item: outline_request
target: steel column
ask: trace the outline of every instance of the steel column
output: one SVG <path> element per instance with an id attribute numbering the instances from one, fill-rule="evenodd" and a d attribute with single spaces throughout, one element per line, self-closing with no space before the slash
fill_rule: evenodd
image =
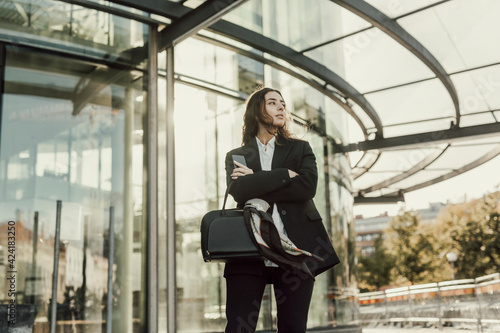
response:
<path id="1" fill-rule="evenodd" d="M 114 229 L 114 206 L 109 206 L 109 214 L 108 249 L 108 259 L 107 282 L 107 289 L 106 312 L 106 333 L 112 333 L 113 303 L 113 279 L 114 257 L 114 240 L 115 236 Z"/>
<path id="2" fill-rule="evenodd" d="M 158 35 L 155 27 L 150 25 L 149 38 L 149 51 L 147 85 L 148 89 L 147 94 L 147 123 L 146 138 L 147 162 L 147 220 L 148 224 L 147 229 L 147 288 L 147 322 L 148 332 L 154 333 L 158 332 L 158 176 L 158 111 L 157 107 L 158 103 L 158 52 L 157 45 Z"/>
<path id="3" fill-rule="evenodd" d="M 56 222 L 54 240 L 54 246 L 53 267 L 52 282 L 51 303 L 50 312 L 51 310 L 50 321 L 50 333 L 55 333 L 57 326 L 57 299 L 58 277 L 59 266 L 60 246 L 60 233 L 61 221 L 62 201 L 57 199 L 56 210 Z"/>
<path id="4" fill-rule="evenodd" d="M 167 202 L 166 206 L 167 212 L 167 329 L 168 333 L 176 333 L 177 296 L 176 273 L 176 227 L 175 204 L 175 143 L 174 120 L 174 48 L 171 47 L 166 50 L 167 56 L 167 62 L 166 66 L 167 70 L 166 90 L 167 106 L 167 129 L 166 133 L 167 159 Z"/>

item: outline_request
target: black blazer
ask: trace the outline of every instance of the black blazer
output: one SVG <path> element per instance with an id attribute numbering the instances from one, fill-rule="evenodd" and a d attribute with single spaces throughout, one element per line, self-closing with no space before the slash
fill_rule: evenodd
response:
<path id="1" fill-rule="evenodd" d="M 244 155 L 248 166 L 253 170 L 253 174 L 238 177 L 231 186 L 230 193 L 241 208 L 248 199 L 259 198 L 268 202 L 272 207 L 275 202 L 289 238 L 300 248 L 315 254 L 324 259 L 323 262 L 312 258 L 306 262 L 312 273 L 317 275 L 339 263 L 339 259 L 334 250 L 319 213 L 314 204 L 313 199 L 316 193 L 317 181 L 317 168 L 315 156 L 308 142 L 299 140 L 288 140 L 278 136 L 272 161 L 271 171 L 262 171 L 259 153 L 256 139 L 252 139 L 249 143 L 241 147 L 234 149 L 227 153 L 225 163 L 227 184 L 232 181 L 231 174 L 234 167 L 231 155 Z M 239 262 L 226 264 L 224 276 L 241 273 L 262 275 L 265 267 L 262 260 L 255 262 Z M 296 172 L 300 175 L 293 178 L 289 177 L 288 169 Z"/>

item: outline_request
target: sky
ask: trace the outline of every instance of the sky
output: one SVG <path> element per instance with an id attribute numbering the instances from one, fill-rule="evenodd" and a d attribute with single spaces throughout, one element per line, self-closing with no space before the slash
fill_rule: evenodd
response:
<path id="1" fill-rule="evenodd" d="M 405 203 L 386 205 L 354 205 L 354 215 L 363 215 L 364 218 L 378 216 L 386 212 L 391 216 L 397 215 L 402 205 L 408 210 L 415 210 L 429 207 L 429 204 L 438 202 L 445 203 L 458 203 L 482 197 L 485 194 L 492 193 L 500 190 L 500 156 L 497 157 L 482 165 L 460 175 L 447 180 L 422 189 L 411 192 L 405 193 Z"/>

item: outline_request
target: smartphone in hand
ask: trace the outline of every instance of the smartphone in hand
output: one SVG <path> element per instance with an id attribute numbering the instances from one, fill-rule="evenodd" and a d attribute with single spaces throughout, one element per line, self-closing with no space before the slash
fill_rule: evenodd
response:
<path id="1" fill-rule="evenodd" d="M 233 162 L 235 168 L 238 167 L 234 162 L 237 162 L 245 166 L 247 166 L 245 158 L 243 155 L 232 155 L 233 161 Z"/>

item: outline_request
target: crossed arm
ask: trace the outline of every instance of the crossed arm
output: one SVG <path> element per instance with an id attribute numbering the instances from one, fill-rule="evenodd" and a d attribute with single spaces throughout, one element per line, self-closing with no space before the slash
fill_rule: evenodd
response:
<path id="1" fill-rule="evenodd" d="M 303 201 L 311 199 L 315 196 L 317 184 L 317 168 L 315 156 L 309 144 L 304 143 L 299 170 L 290 170 L 286 168 L 279 168 L 269 171 L 262 171 L 256 172 L 241 165 L 233 170 L 233 163 L 231 155 L 227 154 L 225 162 L 226 166 L 227 184 L 234 182 L 231 187 L 230 193 L 238 203 L 243 203 L 252 198 L 259 198 L 271 203 L 283 201 Z"/>

